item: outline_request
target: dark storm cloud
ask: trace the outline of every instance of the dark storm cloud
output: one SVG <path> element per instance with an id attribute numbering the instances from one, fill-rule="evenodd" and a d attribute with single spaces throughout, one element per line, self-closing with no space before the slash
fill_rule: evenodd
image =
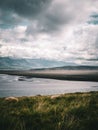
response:
<path id="1" fill-rule="evenodd" d="M 67 14 L 66 11 L 67 10 L 60 9 L 63 7 L 57 6 L 55 7 L 53 7 L 51 11 L 49 11 L 46 13 L 44 18 L 42 20 L 41 18 L 41 23 L 42 21 L 43 25 L 45 25 L 42 31 L 44 31 L 49 32 L 47 31 L 51 32 L 55 30 L 59 30 L 63 25 L 68 23 L 72 18 L 72 15 Z"/>
<path id="2" fill-rule="evenodd" d="M 21 22 L 22 22 L 22 19 L 16 14 L 10 11 L 0 10 L 0 27 L 4 29 L 12 27 L 15 25 L 15 26 Z"/>
<path id="3" fill-rule="evenodd" d="M 0 27 L 2 28 L 6 28 L 10 27 L 14 25 L 14 26 L 16 25 L 24 22 L 24 19 L 31 20 L 32 20 L 36 19 L 42 10 L 45 10 L 49 4 L 51 0 L 0 0 Z"/>
<path id="4" fill-rule="evenodd" d="M 61 28 L 62 30 L 63 25 L 64 25 L 70 21 L 72 17 L 73 16 L 71 16 L 67 14 L 66 15 L 66 11 L 63 15 L 63 10 L 59 10 L 61 9 L 57 7 L 55 8 L 51 9 L 53 10 L 48 10 L 47 12 L 43 13 L 36 19 L 37 21 L 36 26 L 33 26 L 32 23 L 29 27 L 28 25 L 27 32 L 28 34 L 32 34 L 36 33 L 35 34 L 39 32 L 40 33 L 49 33 L 58 32 Z"/>
<path id="5" fill-rule="evenodd" d="M 28 16 L 32 17 L 37 15 L 36 14 L 40 12 L 43 8 L 46 8 L 46 6 L 49 2 L 49 0 L 0 0 L 0 7 L 3 11 L 4 10 L 12 11 L 22 16 L 30 17 Z"/>
<path id="6" fill-rule="evenodd" d="M 32 22 L 30 26 L 28 26 L 27 31 L 28 34 L 45 33 L 51 33 L 49 34 L 59 32 L 61 28 L 65 26 L 63 25 L 67 25 L 72 20 L 73 16 L 71 13 L 73 12 L 67 12 L 66 6 L 61 3 L 62 4 L 59 4 L 55 2 L 53 3 L 52 1 L 51 3 L 46 10 L 41 13 L 40 14 L 36 19 L 36 26 L 33 26 Z"/>
<path id="7" fill-rule="evenodd" d="M 21 24 L 25 23 L 26 19 L 28 21 L 27 28 L 27 29 L 26 33 L 29 34 L 33 35 L 39 33 L 50 33 L 59 31 L 62 27 L 62 26 L 70 21 L 71 21 L 72 17 L 71 12 L 70 13 L 66 11 L 67 6 L 64 5 L 59 3 L 59 4 L 54 0 L 0 0 L 0 27 L 5 29 L 9 27 L 9 28 Z"/>

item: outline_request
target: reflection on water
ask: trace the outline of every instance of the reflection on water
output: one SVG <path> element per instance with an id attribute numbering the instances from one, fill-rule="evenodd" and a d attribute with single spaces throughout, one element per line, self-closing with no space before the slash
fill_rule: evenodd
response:
<path id="1" fill-rule="evenodd" d="M 81 92 L 98 91 L 98 82 L 85 82 L 81 81 L 83 82 L 77 81 L 67 81 L 57 80 L 49 79 L 33 78 L 28 78 L 21 76 L 14 76 L 4 75 L 0 74 L 0 97 L 15 96 L 32 96 L 41 94 L 42 95 L 46 95 L 57 94 L 66 93 Z"/>

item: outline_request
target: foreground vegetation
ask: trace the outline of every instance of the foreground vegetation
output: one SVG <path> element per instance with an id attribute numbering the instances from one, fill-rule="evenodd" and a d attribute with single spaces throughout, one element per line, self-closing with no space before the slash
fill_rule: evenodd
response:
<path id="1" fill-rule="evenodd" d="M 19 100 L 5 100 L 5 98 L 1 98 L 0 101 L 0 130 L 98 130 L 98 92 L 92 92 L 88 93 L 82 93 L 68 94 L 57 96 L 44 96 L 26 97 L 21 97 L 17 99 Z"/>

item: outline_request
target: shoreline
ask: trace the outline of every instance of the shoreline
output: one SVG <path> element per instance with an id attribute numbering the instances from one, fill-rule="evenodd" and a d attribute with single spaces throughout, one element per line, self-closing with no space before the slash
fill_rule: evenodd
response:
<path id="1" fill-rule="evenodd" d="M 0 74 L 16 75 L 21 76 L 25 76 L 29 78 L 33 77 L 36 78 L 44 78 L 53 79 L 62 80 L 77 81 L 91 81 L 98 82 L 98 70 L 0 70 Z"/>
<path id="2" fill-rule="evenodd" d="M 90 91 L 88 92 L 74 92 L 66 93 L 56 94 L 52 94 L 42 95 L 40 94 L 27 96 L 10 96 L 0 97 L 0 99 L 5 99 L 5 101 L 8 97 L 10 100 L 10 97 L 12 101 L 14 97 L 15 98 L 19 99 L 24 98 L 42 98 L 47 97 L 52 99 L 64 97 L 63 96 L 75 95 L 79 95 L 92 94 L 98 93 L 98 91 Z"/>

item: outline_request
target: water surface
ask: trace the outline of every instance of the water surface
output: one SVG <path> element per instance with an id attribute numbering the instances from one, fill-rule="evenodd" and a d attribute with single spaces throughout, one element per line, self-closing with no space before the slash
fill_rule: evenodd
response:
<path id="1" fill-rule="evenodd" d="M 98 91 L 98 82 L 87 82 L 81 81 L 83 82 L 79 81 L 66 81 L 50 79 L 38 78 L 28 78 L 20 76 L 14 76 L 2 74 L 0 74 L 0 97 L 15 96 L 31 96 L 40 95 L 38 94 L 42 95 L 46 95 L 59 94 L 68 93 L 81 92 Z"/>

